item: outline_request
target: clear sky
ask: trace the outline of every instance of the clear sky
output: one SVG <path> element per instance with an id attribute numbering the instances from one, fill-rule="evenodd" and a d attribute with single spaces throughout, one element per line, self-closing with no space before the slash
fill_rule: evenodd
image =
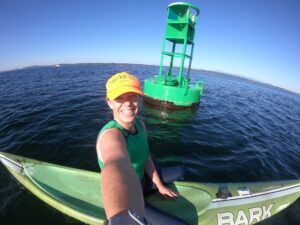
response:
<path id="1" fill-rule="evenodd" d="M 167 13 L 166 9 L 169 4 L 176 1 L 164 0 L 40 0 L 0 0 L 0 71 L 15 69 L 35 65 L 44 65 L 64 63 L 113 62 L 122 63 L 137 63 L 159 65 Z M 188 1 L 200 8 L 196 30 L 194 54 L 192 68 L 219 71 L 242 76 L 267 83 L 300 93 L 300 0 L 192 0 Z"/>

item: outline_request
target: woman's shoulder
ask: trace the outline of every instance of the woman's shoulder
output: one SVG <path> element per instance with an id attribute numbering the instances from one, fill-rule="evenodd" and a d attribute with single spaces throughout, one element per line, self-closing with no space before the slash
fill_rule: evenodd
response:
<path id="1" fill-rule="evenodd" d="M 126 143 L 126 141 L 123 132 L 119 129 L 115 127 L 110 127 L 112 128 L 103 129 L 99 132 L 97 140 L 97 144 L 103 142 L 112 142 L 116 141 L 125 140 Z"/>
<path id="2" fill-rule="evenodd" d="M 115 120 L 111 120 L 105 124 L 102 128 L 101 130 L 106 130 L 104 129 L 112 128 L 116 127 L 116 123 L 117 124 Z"/>
<path id="3" fill-rule="evenodd" d="M 102 137 L 104 133 L 108 133 L 110 135 L 108 136 L 113 135 L 118 135 L 123 134 L 121 135 L 126 136 L 126 132 L 125 131 L 115 120 L 112 120 L 110 121 L 104 125 L 98 134 L 98 139 L 101 135 Z"/>
<path id="4" fill-rule="evenodd" d="M 103 163 L 109 154 L 110 156 L 112 152 L 121 152 L 116 150 L 122 150 L 126 149 L 126 141 L 122 133 L 119 129 L 115 128 L 111 128 L 105 130 L 98 135 L 98 137 L 96 147 L 99 160 L 100 164 L 100 167 L 103 168 Z"/>
<path id="5" fill-rule="evenodd" d="M 112 121 L 107 122 L 102 128 L 99 133 L 99 134 L 106 130 L 111 128 L 115 128 L 120 129 L 120 125 L 114 120 L 110 120 Z"/>

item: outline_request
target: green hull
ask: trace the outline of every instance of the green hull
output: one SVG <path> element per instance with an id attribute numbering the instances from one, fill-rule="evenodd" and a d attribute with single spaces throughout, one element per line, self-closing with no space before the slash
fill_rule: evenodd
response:
<path id="1" fill-rule="evenodd" d="M 281 211 L 297 200 L 300 194 L 300 180 L 294 180 L 290 181 L 267 182 L 253 183 L 230 183 L 226 184 L 208 183 L 176 182 L 169 186 L 179 192 L 181 196 L 175 201 L 168 200 L 156 193 L 148 196 L 145 199 L 149 204 L 186 221 L 187 223 L 197 225 L 221 225 L 254 224 L 267 218 Z M 100 182 L 101 178 L 99 173 L 86 171 L 47 163 L 6 153 L 0 153 L 0 157 L 1 161 L 13 176 L 23 185 L 34 194 L 42 200 L 63 213 L 88 224 L 104 224 L 105 216 L 100 189 Z"/>
<path id="2" fill-rule="evenodd" d="M 169 103 L 175 106 L 182 107 L 190 107 L 199 103 L 203 90 L 203 86 L 204 86 L 203 82 L 199 81 L 196 85 L 174 86 L 170 85 L 166 85 L 162 83 L 156 82 L 158 81 L 153 78 L 149 78 L 144 80 L 144 92 L 146 97 L 151 98 L 158 101 L 163 102 Z"/>

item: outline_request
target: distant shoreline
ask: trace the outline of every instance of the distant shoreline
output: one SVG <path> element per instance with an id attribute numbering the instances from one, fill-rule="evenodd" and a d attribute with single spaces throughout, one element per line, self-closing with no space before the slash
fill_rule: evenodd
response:
<path id="1" fill-rule="evenodd" d="M 209 70 L 198 68 L 193 68 L 190 70 L 195 71 L 204 72 L 213 76 L 227 76 L 232 77 L 236 79 L 244 80 L 268 86 L 270 86 L 275 89 L 298 95 L 300 95 L 300 91 L 299 93 L 295 91 L 289 90 L 282 87 L 276 86 L 272 84 L 266 83 L 265 82 L 250 78 L 246 76 L 238 74 L 233 74 L 226 72 Z M 87 65 L 98 65 L 105 64 L 126 65 L 147 66 L 152 66 L 159 67 L 159 65 L 145 64 L 122 63 L 117 63 L 114 62 L 110 63 L 63 63 L 48 65 L 36 65 L 13 69 L 4 71 L 0 71 L 0 75 L 2 73 L 31 69 L 36 69 L 40 68 L 49 67 L 58 68 L 66 66 Z"/>

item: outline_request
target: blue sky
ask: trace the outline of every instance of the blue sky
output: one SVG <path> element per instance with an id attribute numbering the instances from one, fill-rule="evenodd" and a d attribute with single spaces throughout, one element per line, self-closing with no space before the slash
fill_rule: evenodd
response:
<path id="1" fill-rule="evenodd" d="M 165 0 L 133 0 L 121 1 L 111 0 L 107 1 L 97 0 L 0 0 L 0 71 L 15 69 L 35 65 L 45 65 L 62 63 L 105 62 L 136 63 L 159 65 L 167 13 L 166 9 L 168 5 L 175 1 Z M 189 2 L 194 4 L 200 8 L 196 30 L 194 54 L 192 68 L 219 71 L 242 76 L 267 83 L 300 93 L 300 0 L 194 0 Z"/>

